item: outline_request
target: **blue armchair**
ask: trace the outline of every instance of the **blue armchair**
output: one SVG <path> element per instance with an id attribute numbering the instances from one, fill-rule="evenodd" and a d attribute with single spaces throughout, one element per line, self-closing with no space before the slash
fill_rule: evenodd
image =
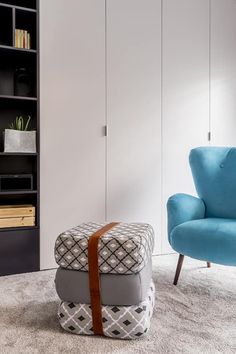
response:
<path id="1" fill-rule="evenodd" d="M 173 284 L 177 284 L 183 261 L 185 255 L 197 259 L 206 261 L 209 268 L 211 262 L 225 265 L 236 266 L 236 148 L 216 147 L 201 147 L 191 150 L 189 160 L 195 185 L 199 198 L 184 194 L 177 194 L 169 198 L 167 203 L 168 221 L 168 234 L 169 242 L 173 249 L 180 254 Z"/>

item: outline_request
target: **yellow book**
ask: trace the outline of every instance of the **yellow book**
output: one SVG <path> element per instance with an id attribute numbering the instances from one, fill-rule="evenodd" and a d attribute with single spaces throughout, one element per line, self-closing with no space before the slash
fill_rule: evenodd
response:
<path id="1" fill-rule="evenodd" d="M 28 48 L 28 34 L 26 30 L 24 33 L 25 47 L 27 50 Z"/>
<path id="2" fill-rule="evenodd" d="M 15 47 L 17 47 L 17 30 L 15 28 Z"/>
<path id="3" fill-rule="evenodd" d="M 27 36 L 28 37 L 27 44 L 27 48 L 30 49 L 31 49 L 31 37 L 29 32 Z"/>
<path id="4" fill-rule="evenodd" d="M 23 34 L 23 47 L 25 50 L 26 46 L 26 32 L 24 29 Z"/>
<path id="5" fill-rule="evenodd" d="M 21 48 L 21 31 L 22 30 L 18 29 L 18 48 Z"/>
<path id="6" fill-rule="evenodd" d="M 18 38 L 19 36 L 18 41 L 18 48 L 21 48 L 21 30 L 18 30 Z"/>
<path id="7" fill-rule="evenodd" d="M 17 33 L 17 47 L 20 48 L 20 31 L 18 28 Z"/>
<path id="8" fill-rule="evenodd" d="M 24 48 L 24 30 L 21 30 L 21 48 Z"/>
<path id="9" fill-rule="evenodd" d="M 15 47 L 18 48 L 19 48 L 19 30 L 17 29 L 15 29 Z"/>
<path id="10" fill-rule="evenodd" d="M 18 33 L 18 48 L 21 48 L 21 31 L 19 28 Z"/>

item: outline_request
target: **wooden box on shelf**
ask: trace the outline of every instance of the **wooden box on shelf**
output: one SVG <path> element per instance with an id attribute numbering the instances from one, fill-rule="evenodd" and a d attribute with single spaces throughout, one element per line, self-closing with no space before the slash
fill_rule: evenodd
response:
<path id="1" fill-rule="evenodd" d="M 15 227 L 22 227 L 35 226 L 35 207 L 32 205 L 4 205 L 0 206 L 0 228 Z"/>

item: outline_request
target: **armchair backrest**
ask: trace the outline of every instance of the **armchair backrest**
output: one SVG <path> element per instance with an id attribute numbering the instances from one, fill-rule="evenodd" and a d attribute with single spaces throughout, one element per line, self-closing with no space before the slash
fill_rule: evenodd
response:
<path id="1" fill-rule="evenodd" d="M 236 218 L 236 148 L 220 147 L 201 147 L 191 150 L 189 158 L 190 164 L 195 185 L 198 195 L 204 202 L 206 206 L 206 217 Z"/>

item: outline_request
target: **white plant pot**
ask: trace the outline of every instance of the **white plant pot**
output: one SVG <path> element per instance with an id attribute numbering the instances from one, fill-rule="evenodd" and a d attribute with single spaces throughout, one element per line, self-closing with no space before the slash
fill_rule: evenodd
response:
<path id="1" fill-rule="evenodd" d="M 22 131 L 11 129 L 5 129 L 4 140 L 4 152 L 14 152 L 31 153 L 35 153 L 36 151 L 36 131 Z"/>

